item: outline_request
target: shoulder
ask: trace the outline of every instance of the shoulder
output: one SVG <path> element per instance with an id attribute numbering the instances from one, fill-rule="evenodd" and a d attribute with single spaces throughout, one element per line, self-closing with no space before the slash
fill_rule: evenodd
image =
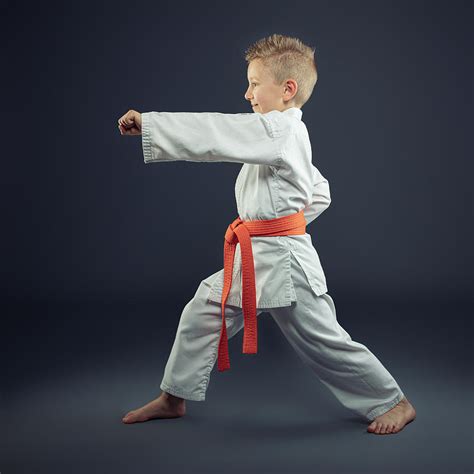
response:
<path id="1" fill-rule="evenodd" d="M 264 114 L 260 114 L 262 118 L 268 125 L 272 130 L 275 137 L 281 137 L 293 135 L 297 133 L 299 120 L 292 116 L 288 114 L 283 113 L 277 110 L 273 110 Z"/>

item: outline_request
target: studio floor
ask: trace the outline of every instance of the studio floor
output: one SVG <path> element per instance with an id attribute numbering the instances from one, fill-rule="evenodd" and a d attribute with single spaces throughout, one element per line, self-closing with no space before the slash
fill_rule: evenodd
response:
<path id="1" fill-rule="evenodd" d="M 5 342 L 2 400 L 2 451 L 0 471 L 4 473 L 166 473 L 344 473 L 469 473 L 473 471 L 472 396 L 472 373 L 467 326 L 462 330 L 458 321 L 468 317 L 466 304 L 419 301 L 409 305 L 380 301 L 336 301 L 338 320 L 354 339 L 368 346 L 394 376 L 417 411 L 417 419 L 396 435 L 376 435 L 366 432 L 367 422 L 344 408 L 296 356 L 267 312 L 259 318 L 259 354 L 245 355 L 241 353 L 242 332 L 230 341 L 231 370 L 223 373 L 213 368 L 205 402 L 188 401 L 186 417 L 126 425 L 120 421 L 125 412 L 144 404 L 160 394 L 159 386 L 179 318 L 176 304 L 165 307 L 151 303 L 108 304 L 102 303 L 49 303 L 7 306 L 7 311 L 11 337 Z"/>

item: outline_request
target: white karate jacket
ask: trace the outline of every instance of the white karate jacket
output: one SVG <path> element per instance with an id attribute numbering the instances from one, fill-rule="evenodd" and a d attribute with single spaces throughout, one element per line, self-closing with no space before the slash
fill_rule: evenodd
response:
<path id="1" fill-rule="evenodd" d="M 200 162 L 227 162 L 244 163 L 234 185 L 238 216 L 243 220 L 264 220 L 277 218 L 303 210 L 308 225 L 329 206 L 331 199 L 328 181 L 312 163 L 312 152 L 307 128 L 301 119 L 302 113 L 301 109 L 294 107 L 281 112 L 274 110 L 264 114 L 256 113 L 229 114 L 210 112 L 154 112 L 142 113 L 142 146 L 145 163 L 182 160 Z M 317 253 L 312 243 L 311 234 L 302 235 L 263 237 L 251 237 L 255 272 L 257 309 L 288 306 L 296 299 L 291 272 L 290 259 L 292 254 L 300 265 L 313 291 L 318 295 L 327 292 L 326 279 Z M 241 261 L 240 244 L 236 245 L 232 285 L 226 304 L 241 307 Z M 209 300 L 220 303 L 223 285 L 223 268 L 203 281 L 209 286 Z M 223 252 L 223 245 L 216 252 Z M 226 229 L 222 229 L 223 241 Z"/>

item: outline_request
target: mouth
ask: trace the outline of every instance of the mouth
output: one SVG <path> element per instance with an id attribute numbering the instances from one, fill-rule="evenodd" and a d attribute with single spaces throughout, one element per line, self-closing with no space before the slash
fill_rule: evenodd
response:
<path id="1" fill-rule="evenodd" d="M 254 107 L 258 105 L 259 104 L 252 104 L 252 107 Z"/>

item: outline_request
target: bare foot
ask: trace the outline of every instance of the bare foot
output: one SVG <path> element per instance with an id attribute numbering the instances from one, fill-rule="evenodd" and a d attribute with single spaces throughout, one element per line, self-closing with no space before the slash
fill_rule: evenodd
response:
<path id="1" fill-rule="evenodd" d="M 129 412 L 121 419 L 124 423 L 129 424 L 139 422 L 143 422 L 157 418 L 176 418 L 184 416 L 186 412 L 185 400 L 174 396 L 165 392 L 163 392 L 159 397 L 140 408 Z"/>
<path id="2" fill-rule="evenodd" d="M 402 430 L 404 426 L 414 420 L 416 416 L 416 411 L 409 401 L 404 397 L 398 404 L 387 412 L 375 418 L 368 427 L 367 431 L 376 434 L 388 434 L 397 433 Z"/>

